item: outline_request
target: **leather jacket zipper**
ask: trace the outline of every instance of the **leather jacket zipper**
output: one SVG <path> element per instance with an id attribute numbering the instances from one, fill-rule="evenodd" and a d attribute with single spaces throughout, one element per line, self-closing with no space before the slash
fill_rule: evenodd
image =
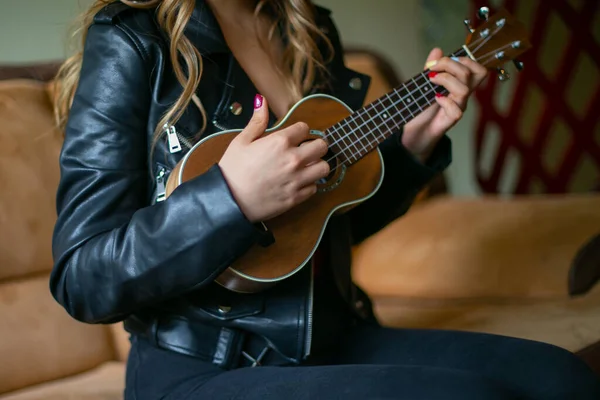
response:
<path id="1" fill-rule="evenodd" d="M 156 203 L 164 201 L 166 198 L 166 186 L 169 174 L 173 171 L 169 167 L 164 165 L 161 163 L 157 163 L 156 172 L 154 176 L 156 188 L 154 200 L 155 204 Z"/>
<path id="2" fill-rule="evenodd" d="M 166 177 L 165 179 L 166 172 L 166 168 L 162 167 L 160 167 L 156 177 L 156 197 L 155 201 L 158 203 L 164 201 L 166 198 Z"/>
<path id="3" fill-rule="evenodd" d="M 213 125 L 222 131 L 224 131 L 228 130 L 227 128 L 219 124 L 216 119 L 213 119 L 212 124 L 213 122 Z"/>
<path id="4" fill-rule="evenodd" d="M 179 133 L 174 125 L 165 124 L 164 131 L 167 135 L 167 142 L 170 153 L 174 153 L 178 152 L 182 150 L 181 144 L 183 144 L 187 149 L 191 149 L 192 147 L 191 143 L 182 135 Z"/>

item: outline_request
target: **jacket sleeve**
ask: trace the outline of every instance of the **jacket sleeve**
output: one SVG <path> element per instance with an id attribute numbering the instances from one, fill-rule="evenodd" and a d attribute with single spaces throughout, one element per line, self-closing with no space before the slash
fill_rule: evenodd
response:
<path id="1" fill-rule="evenodd" d="M 412 156 L 401 143 L 401 132 L 391 136 L 378 146 L 383 159 L 384 169 L 384 178 L 381 186 L 374 196 L 348 212 L 352 231 L 353 243 L 357 244 L 378 231 L 394 220 L 403 215 L 410 207 L 416 196 L 435 175 L 442 172 L 451 162 L 451 140 L 443 135 L 425 165 Z"/>
<path id="2" fill-rule="evenodd" d="M 76 319 L 90 323 L 110 323 L 122 320 L 133 311 L 158 301 L 200 288 L 209 283 L 260 238 L 261 232 L 245 218 L 232 196 L 218 166 L 178 187 L 164 202 L 151 205 L 148 197 L 150 181 L 147 159 L 148 139 L 146 134 L 151 95 L 149 67 L 140 48 L 119 25 L 98 25 L 90 27 L 84 51 L 80 80 L 71 109 L 60 159 L 61 178 L 57 192 L 57 219 L 53 236 L 54 265 L 50 279 L 50 289 L 55 299 Z"/>

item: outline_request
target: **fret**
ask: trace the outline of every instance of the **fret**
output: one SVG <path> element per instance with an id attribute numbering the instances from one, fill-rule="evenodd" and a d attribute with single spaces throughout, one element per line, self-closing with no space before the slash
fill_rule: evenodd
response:
<path id="1" fill-rule="evenodd" d="M 388 105 L 386 105 L 385 109 L 386 110 L 381 113 L 381 117 L 384 122 L 387 129 L 391 129 L 388 125 L 389 121 L 395 125 L 399 125 L 395 123 L 395 121 L 390 117 L 399 111 L 394 101 L 390 98 L 389 94 L 385 94 Z"/>
<path id="2" fill-rule="evenodd" d="M 411 89 L 411 91 L 416 92 L 413 98 L 415 98 L 416 103 L 420 109 L 422 111 L 429 105 L 422 89 L 420 85 L 415 81 L 414 77 L 413 77 L 410 82 L 413 86 L 414 84 L 415 89 Z"/>
<path id="3" fill-rule="evenodd" d="M 339 146 L 344 149 L 344 156 L 348 157 L 349 159 L 354 158 L 358 160 L 355 156 L 357 150 L 354 142 L 356 139 L 356 134 L 353 135 L 352 131 L 341 125 L 337 127 L 337 131 L 341 139 L 338 143 L 338 147 Z"/>
<path id="4" fill-rule="evenodd" d="M 375 118 L 373 118 L 373 125 L 377 126 L 376 127 L 373 131 L 377 133 L 378 136 L 383 142 L 386 138 L 385 133 L 381 130 L 380 125 L 382 124 L 377 124 Z M 383 121 L 387 119 L 389 114 L 384 111 L 382 114 L 378 113 L 377 114 L 377 118 L 381 119 Z M 381 99 L 377 99 L 377 100 L 382 107 L 382 111 L 386 109 L 381 101 Z M 374 108 L 377 113 L 377 108 L 376 110 L 374 103 L 373 105 L 373 110 Z"/>
<path id="5" fill-rule="evenodd" d="M 362 145 L 365 149 L 364 154 L 366 154 L 372 150 L 372 143 L 373 141 L 377 142 L 377 136 L 378 132 L 374 130 L 378 127 L 376 119 L 378 117 L 378 113 L 371 115 L 370 108 L 366 107 L 361 110 L 356 114 L 360 124 L 361 128 L 361 132 L 363 136 L 366 140 L 362 140 Z"/>
<path id="6" fill-rule="evenodd" d="M 420 76 L 424 78 L 425 82 L 426 82 L 429 89 L 427 89 L 427 93 L 430 97 L 431 96 L 435 97 L 435 93 L 437 93 L 436 87 L 434 86 L 440 87 L 437 85 L 435 85 L 431 82 L 426 73 L 421 73 Z"/>
<path id="7" fill-rule="evenodd" d="M 422 110 L 417 103 L 413 91 L 415 88 L 408 87 L 410 85 L 404 84 L 405 89 L 408 94 L 402 99 L 405 105 L 405 109 L 411 117 L 405 113 L 407 119 L 411 119 L 418 115 Z"/>
<path id="8" fill-rule="evenodd" d="M 329 139 L 330 147 L 341 163 L 346 164 L 352 164 L 374 149 L 382 142 L 397 131 L 404 125 L 420 114 L 433 104 L 437 93 L 447 94 L 448 92 L 444 87 L 432 83 L 428 75 L 431 70 L 425 70 L 371 103 L 356 111 L 351 115 L 328 129 L 325 133 Z M 465 48 L 460 48 L 448 57 L 462 57 L 467 55 Z"/>
<path id="9" fill-rule="evenodd" d="M 361 157 L 365 155 L 371 151 L 378 144 L 377 135 L 377 131 L 373 130 L 373 128 L 378 128 L 378 125 L 376 119 L 381 117 L 377 113 L 374 118 L 369 112 L 369 108 L 364 108 L 362 112 L 356 112 L 356 119 L 360 119 L 359 123 L 360 127 L 360 132 L 364 135 L 360 142 L 362 148 L 359 152 L 360 156 Z M 373 135 L 369 135 L 369 133 L 374 133 L 375 137 L 372 138 Z M 372 128 L 368 125 L 371 124 Z"/>
<path id="10" fill-rule="evenodd" d="M 354 115 L 347 119 L 347 126 L 350 128 L 351 132 L 348 136 L 351 141 L 352 139 L 352 144 L 358 155 L 361 151 L 365 149 L 362 138 L 365 136 L 361 130 L 361 124 L 356 119 L 355 115 Z"/>
<path id="11" fill-rule="evenodd" d="M 375 116 L 372 116 L 370 112 L 367 113 L 368 117 L 367 119 L 366 126 L 368 131 L 373 133 L 377 138 L 381 140 L 385 140 L 385 134 L 381 130 L 377 122 L 377 118 L 382 119 L 386 117 L 384 114 L 380 116 L 376 109 L 372 106 L 367 108 L 368 110 L 373 109 L 375 112 Z M 381 103 L 380 99 L 378 103 Z"/>
<path id="12" fill-rule="evenodd" d="M 423 90 L 420 85 L 416 82 L 414 78 L 407 84 L 407 88 L 413 93 L 412 98 L 414 99 L 416 106 L 419 109 L 414 111 L 411 109 L 415 114 L 422 111 L 426 108 L 431 104 L 425 95 Z"/>
<path id="13" fill-rule="evenodd" d="M 326 134 L 329 139 L 331 148 L 335 154 L 338 154 L 338 157 L 344 162 L 349 162 L 353 159 L 352 142 L 348 136 L 348 132 L 341 127 L 342 120 L 341 122 L 337 124 L 330 128 Z M 359 160 L 356 157 L 354 161 Z"/>
<path id="14" fill-rule="evenodd" d="M 431 83 L 429 79 L 425 79 L 425 81 L 422 87 L 422 91 L 424 92 L 423 99 L 423 101 L 427 103 L 425 104 L 428 106 L 434 102 L 436 90 Z"/>

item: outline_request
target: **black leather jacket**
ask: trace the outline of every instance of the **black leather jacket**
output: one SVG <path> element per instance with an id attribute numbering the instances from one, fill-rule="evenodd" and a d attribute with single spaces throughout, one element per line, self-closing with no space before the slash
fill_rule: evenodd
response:
<path id="1" fill-rule="evenodd" d="M 161 196 L 168 173 L 185 154 L 202 125 L 201 115 L 193 104 L 174 126 L 183 150 L 171 153 L 163 136 L 151 154 L 151 137 L 160 118 L 182 91 L 174 76 L 164 36 L 158 28 L 151 10 L 136 10 L 115 2 L 96 14 L 85 45 L 81 78 L 73 101 L 60 160 L 61 178 L 57 196 L 58 217 L 53 238 L 54 266 L 49 284 L 54 297 L 75 319 L 89 323 L 111 323 L 122 321 L 131 333 L 143 336 L 159 347 L 198 357 L 227 369 L 240 365 L 240 351 L 258 339 L 289 363 L 301 363 L 310 352 L 318 352 L 348 323 L 373 318 L 368 299 L 350 280 L 350 248 L 405 212 L 419 189 L 450 163 L 450 141 L 444 136 L 427 165 L 416 162 L 402 146 L 397 135 L 380 145 L 386 173 L 382 187 L 375 196 L 353 210 L 330 221 L 321 245 L 326 255 L 326 272 L 316 284 L 309 266 L 273 288 L 259 294 L 241 295 L 222 288 L 212 281 L 237 257 L 261 239 L 263 233 L 248 221 L 237 206 L 217 165 L 201 176 L 180 186 L 163 202 Z M 251 116 L 255 89 L 232 55 L 209 8 L 199 0 L 185 33 L 204 56 L 204 73 L 197 92 L 210 118 L 206 134 L 245 126 Z M 336 54 L 329 66 L 333 79 L 329 92 L 354 109 L 362 107 L 370 78 L 345 68 L 338 34 L 327 9 L 316 7 L 316 22 L 334 44 Z"/>

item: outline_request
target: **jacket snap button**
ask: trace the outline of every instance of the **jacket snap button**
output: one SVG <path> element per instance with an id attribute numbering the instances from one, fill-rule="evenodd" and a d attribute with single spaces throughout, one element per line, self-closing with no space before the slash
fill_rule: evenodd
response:
<path id="1" fill-rule="evenodd" d="M 350 80 L 349 85 L 352 89 L 356 90 L 360 90 L 362 86 L 362 82 L 360 78 L 356 77 Z"/>
<path id="2" fill-rule="evenodd" d="M 222 306 L 218 306 L 218 312 L 221 314 L 226 314 L 231 311 L 231 307 L 229 306 L 224 306 L 220 305 Z"/>
<path id="3" fill-rule="evenodd" d="M 242 105 L 238 102 L 235 102 L 230 105 L 230 110 L 234 115 L 238 116 L 242 113 L 243 109 Z"/>

